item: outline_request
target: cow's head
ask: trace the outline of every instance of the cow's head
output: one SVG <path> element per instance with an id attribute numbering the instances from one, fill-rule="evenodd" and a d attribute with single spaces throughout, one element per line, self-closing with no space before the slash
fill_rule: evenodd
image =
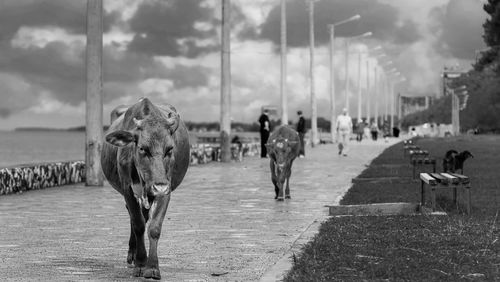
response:
<path id="1" fill-rule="evenodd" d="M 299 141 L 290 141 L 285 138 L 278 138 L 270 141 L 272 142 L 265 144 L 268 150 L 271 157 L 272 157 L 280 171 L 284 169 L 285 165 L 295 157 L 292 154 L 292 145 L 297 144 Z"/>
<path id="2" fill-rule="evenodd" d="M 106 141 L 116 146 L 121 147 L 130 146 L 134 164 L 146 193 L 154 195 L 161 194 L 166 194 L 170 192 L 175 157 L 174 153 L 176 149 L 173 135 L 179 126 L 180 118 L 173 107 L 162 112 L 159 108 L 154 105 L 147 99 L 142 99 L 139 103 L 133 106 L 125 113 L 124 120 L 124 126 L 125 130 L 116 130 L 106 135 Z"/>
<path id="3" fill-rule="evenodd" d="M 464 151 L 461 153 L 464 159 L 465 160 L 469 158 L 473 158 L 473 155 L 467 150 L 465 151 Z"/>

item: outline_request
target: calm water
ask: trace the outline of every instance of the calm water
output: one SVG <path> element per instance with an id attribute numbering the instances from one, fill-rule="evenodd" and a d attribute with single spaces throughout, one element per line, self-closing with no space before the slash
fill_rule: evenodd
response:
<path id="1" fill-rule="evenodd" d="M 60 161 L 75 160 L 84 160 L 85 150 L 85 132 L 53 132 L 47 131 L 25 132 L 20 132 L 0 131 L 0 168 L 2 167 L 23 164 Z"/>

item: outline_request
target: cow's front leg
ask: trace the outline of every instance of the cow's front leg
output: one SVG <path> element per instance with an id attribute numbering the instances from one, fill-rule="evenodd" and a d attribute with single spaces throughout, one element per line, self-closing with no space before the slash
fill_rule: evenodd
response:
<path id="1" fill-rule="evenodd" d="M 273 160 L 271 158 L 270 164 L 271 174 L 272 182 L 275 188 L 275 199 L 278 199 L 279 189 L 278 177 L 276 171 L 276 166 Z"/>
<path id="2" fill-rule="evenodd" d="M 291 167 L 286 173 L 286 180 L 285 197 L 287 199 L 291 199 L 290 192 L 289 181 L 291 174 Z"/>
<path id="3" fill-rule="evenodd" d="M 126 206 L 127 210 L 129 214 L 130 220 L 131 218 L 130 223 L 131 227 L 129 241 L 129 248 L 127 256 L 127 263 L 129 264 L 133 264 L 134 262 L 134 258 L 136 251 L 136 238 L 134 232 L 134 228 L 131 217 L 130 211 L 127 205 Z"/>
<path id="4" fill-rule="evenodd" d="M 156 196 L 151 207 L 150 212 L 150 221 L 148 229 L 149 243 L 150 241 L 149 255 L 146 268 L 144 275 L 145 278 L 161 279 L 161 276 L 159 268 L 157 252 L 157 246 L 159 238 L 161 234 L 162 225 L 170 199 L 170 194 L 167 195 L 161 194 Z"/>
<path id="5" fill-rule="evenodd" d="M 278 195 L 277 200 L 280 201 L 284 201 L 284 197 L 283 193 L 284 191 L 283 187 L 284 185 L 284 181 L 281 180 L 283 179 L 279 179 L 278 182 Z"/>
<path id="6" fill-rule="evenodd" d="M 291 199 L 290 193 L 289 182 L 289 177 L 290 179 L 289 175 L 286 179 L 285 197 L 287 199 Z"/>
<path id="7" fill-rule="evenodd" d="M 130 217 L 131 225 L 131 232 L 134 234 L 131 234 L 129 242 L 129 255 L 132 253 L 132 260 L 134 263 L 134 277 L 141 277 L 146 266 L 147 256 L 144 243 L 145 221 L 141 211 L 141 208 L 132 193 L 125 196 L 125 198 Z M 135 250 L 134 247 L 134 243 L 130 243 L 135 237 Z M 128 255 L 127 262 L 129 259 Z"/>

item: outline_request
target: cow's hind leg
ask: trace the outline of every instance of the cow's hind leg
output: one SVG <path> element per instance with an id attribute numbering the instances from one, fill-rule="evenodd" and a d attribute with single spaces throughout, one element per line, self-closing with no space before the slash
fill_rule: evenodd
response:
<path id="1" fill-rule="evenodd" d="M 158 263 L 157 250 L 158 241 L 161 234 L 162 225 L 168 206 L 170 199 L 170 194 L 166 195 L 158 195 L 154 200 L 150 210 L 150 221 L 148 229 L 149 243 L 150 244 L 149 251 L 149 255 L 146 268 L 144 275 L 145 278 L 161 279 L 161 276 Z"/>
<path id="2" fill-rule="evenodd" d="M 142 214 L 141 208 L 138 203 L 134 196 L 130 194 L 125 196 L 125 198 L 130 217 L 132 233 L 129 242 L 129 252 L 131 247 L 130 240 L 135 239 L 135 251 L 132 256 L 133 257 L 132 261 L 134 262 L 134 277 L 142 277 L 147 260 L 147 255 L 144 243 L 145 222 L 144 218 Z"/>

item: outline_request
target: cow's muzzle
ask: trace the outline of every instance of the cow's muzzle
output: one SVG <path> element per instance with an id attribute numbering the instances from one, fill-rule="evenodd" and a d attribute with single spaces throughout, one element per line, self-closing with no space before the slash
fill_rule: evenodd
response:
<path id="1" fill-rule="evenodd" d="M 152 187 L 151 191 L 155 196 L 158 195 L 168 195 L 170 192 L 170 185 L 168 184 L 160 184 L 162 185 L 153 184 Z"/>

